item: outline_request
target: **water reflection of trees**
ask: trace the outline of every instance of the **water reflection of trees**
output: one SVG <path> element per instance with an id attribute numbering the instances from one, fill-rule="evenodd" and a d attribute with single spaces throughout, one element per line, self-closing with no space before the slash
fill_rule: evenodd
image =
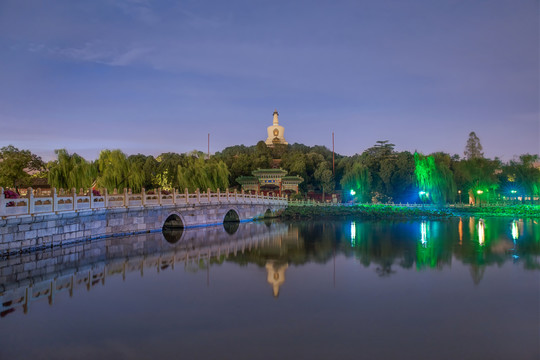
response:
<path id="1" fill-rule="evenodd" d="M 459 218 L 443 221 L 409 221 L 303 222 L 289 224 L 289 234 L 269 245 L 227 259 L 240 264 L 254 263 L 262 267 L 269 261 L 291 265 L 301 265 L 311 262 L 324 264 L 330 261 L 337 254 L 354 257 L 365 267 L 372 267 L 379 276 L 389 276 L 395 273 L 396 266 L 406 269 L 415 268 L 420 271 L 450 267 L 454 259 L 470 267 L 471 276 L 475 283 L 479 283 L 483 276 L 486 267 L 503 265 L 506 261 L 521 262 L 526 270 L 540 270 L 539 256 L 540 252 L 540 226 L 532 220 L 515 221 L 504 219 L 490 219 Z M 518 239 L 512 232 L 518 227 Z"/>

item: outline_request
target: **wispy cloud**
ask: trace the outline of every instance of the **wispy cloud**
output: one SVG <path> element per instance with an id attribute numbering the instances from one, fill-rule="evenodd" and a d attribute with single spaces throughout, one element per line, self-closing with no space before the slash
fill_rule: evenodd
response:
<path id="1" fill-rule="evenodd" d="M 146 0 L 120 0 L 115 2 L 115 5 L 123 11 L 127 15 L 133 18 L 146 24 L 152 25 L 160 22 L 160 18 L 152 8 L 151 3 Z"/>
<path id="2" fill-rule="evenodd" d="M 91 62 L 113 66 L 125 66 L 130 65 L 140 60 L 143 56 L 151 51 L 149 47 L 135 46 L 125 46 L 121 48 L 100 40 L 95 40 L 84 43 L 80 46 L 63 48 L 59 47 L 50 48 L 43 44 L 30 44 L 28 50 L 32 52 L 44 52 L 52 56 L 57 56 L 76 61 L 87 62 Z"/>

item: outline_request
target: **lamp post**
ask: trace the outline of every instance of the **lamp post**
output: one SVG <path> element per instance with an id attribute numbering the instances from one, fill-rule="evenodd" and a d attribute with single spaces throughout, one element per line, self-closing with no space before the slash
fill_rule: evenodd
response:
<path id="1" fill-rule="evenodd" d="M 484 194 L 483 193 L 483 191 L 481 190 L 477 190 L 478 197 L 478 201 L 480 208 L 481 206 L 481 199 L 480 195 Z"/>
<path id="2" fill-rule="evenodd" d="M 462 204 L 461 194 L 461 190 L 458 190 L 460 204 L 460 208 Z"/>
<path id="3" fill-rule="evenodd" d="M 518 190 L 512 189 L 510 192 L 515 199 L 513 199 L 512 198 L 512 203 L 516 203 L 515 202 L 514 200 L 517 200 L 517 195 L 516 197 L 517 191 Z"/>

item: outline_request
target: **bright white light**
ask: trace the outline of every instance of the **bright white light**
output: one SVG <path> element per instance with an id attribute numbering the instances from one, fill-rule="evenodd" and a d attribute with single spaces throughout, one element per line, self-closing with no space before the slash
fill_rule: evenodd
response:
<path id="1" fill-rule="evenodd" d="M 511 227 L 512 237 L 514 241 L 518 239 L 519 237 L 519 231 L 518 224 L 516 220 L 514 220 L 511 225 Z"/>
<path id="2" fill-rule="evenodd" d="M 355 222 L 351 222 L 351 244 L 354 248 L 355 245 L 356 235 L 356 226 Z"/>
<path id="3" fill-rule="evenodd" d="M 478 223 L 478 234 L 479 244 L 482 246 L 484 246 L 485 240 L 485 225 L 483 220 L 481 218 Z"/>
<path id="4" fill-rule="evenodd" d="M 423 221 L 421 224 L 421 242 L 424 247 L 427 243 L 427 222 Z"/>

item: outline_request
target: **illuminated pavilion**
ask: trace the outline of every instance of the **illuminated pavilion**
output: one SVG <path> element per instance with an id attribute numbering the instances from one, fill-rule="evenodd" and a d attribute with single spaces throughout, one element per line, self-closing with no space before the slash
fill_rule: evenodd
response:
<path id="1" fill-rule="evenodd" d="M 294 176 L 286 176 L 288 172 L 282 169 L 257 169 L 252 172 L 253 176 L 242 176 L 237 178 L 236 180 L 242 187 L 245 192 L 252 193 L 278 195 L 297 193 L 299 192 L 298 185 L 305 180 L 298 175 Z"/>

